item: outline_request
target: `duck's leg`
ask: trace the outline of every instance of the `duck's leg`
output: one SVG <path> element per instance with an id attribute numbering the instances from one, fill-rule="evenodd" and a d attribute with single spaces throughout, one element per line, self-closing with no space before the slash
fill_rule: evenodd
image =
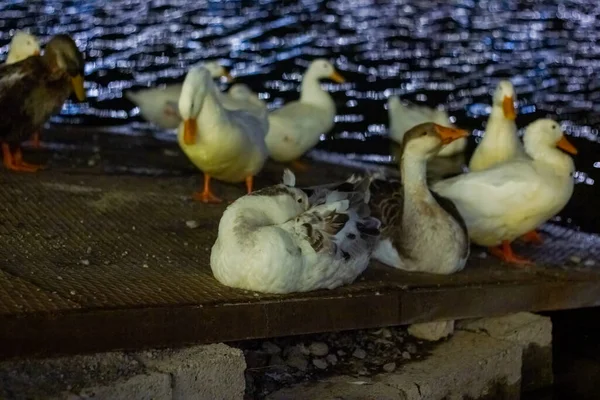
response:
<path id="1" fill-rule="evenodd" d="M 210 175 L 204 173 L 204 187 L 202 192 L 197 192 L 193 194 L 193 198 L 204 203 L 221 203 L 223 200 L 214 195 L 210 189 Z"/>
<path id="2" fill-rule="evenodd" d="M 539 233 L 535 230 L 531 230 L 533 231 L 528 232 L 522 236 L 521 235 L 521 240 L 527 243 L 542 244 L 543 240 Z"/>
<path id="3" fill-rule="evenodd" d="M 10 145 L 7 143 L 2 143 L 3 163 L 4 167 L 10 170 L 22 172 L 35 172 L 42 167 L 26 163 L 22 159 L 22 154 L 20 148 L 18 148 L 13 156 L 10 150 Z"/>
<path id="4" fill-rule="evenodd" d="M 493 255 L 508 263 L 514 264 L 520 266 L 533 265 L 533 262 L 525 258 L 520 257 L 515 254 L 512 249 L 511 245 L 509 241 L 503 241 L 501 246 L 491 247 L 488 248 L 489 252 Z"/>
<path id="5" fill-rule="evenodd" d="M 41 147 L 40 136 L 40 132 L 38 131 L 32 135 L 32 146 L 35 148 L 39 148 Z"/>
<path id="6" fill-rule="evenodd" d="M 293 160 L 295 161 L 291 161 L 290 164 L 291 168 L 297 171 L 303 172 L 308 170 L 310 168 L 309 165 L 298 160 Z"/>
<path id="7" fill-rule="evenodd" d="M 253 176 L 247 176 L 245 180 L 247 191 L 248 195 L 249 194 L 253 191 Z"/>

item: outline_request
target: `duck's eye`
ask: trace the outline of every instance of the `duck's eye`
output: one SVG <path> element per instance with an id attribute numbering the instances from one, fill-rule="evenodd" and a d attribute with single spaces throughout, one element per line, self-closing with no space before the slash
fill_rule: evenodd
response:
<path id="1" fill-rule="evenodd" d="M 554 129 L 558 128 L 557 127 L 557 125 L 555 124 L 551 127 Z"/>
<path id="2" fill-rule="evenodd" d="M 303 199 L 302 198 L 298 198 L 297 201 L 298 203 L 302 203 L 303 201 Z"/>

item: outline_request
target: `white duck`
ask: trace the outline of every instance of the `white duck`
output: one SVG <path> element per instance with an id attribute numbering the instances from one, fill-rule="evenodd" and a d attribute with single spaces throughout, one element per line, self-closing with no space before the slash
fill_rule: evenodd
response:
<path id="1" fill-rule="evenodd" d="M 213 82 L 210 71 L 201 67 L 195 67 L 189 71 L 184 81 L 178 107 L 183 121 L 178 128 L 178 142 L 185 154 L 204 174 L 204 191 L 194 194 L 194 198 L 203 202 L 222 202 L 210 191 L 210 179 L 214 178 L 231 183 L 245 181 L 248 193 L 252 191 L 254 177 L 263 167 L 268 155 L 264 139 L 268 129 L 268 120 L 265 113 L 254 112 L 250 109 L 229 110 L 222 105 L 220 92 Z"/>
<path id="2" fill-rule="evenodd" d="M 456 128 L 456 126 L 450 122 L 449 116 L 445 110 L 429 108 L 425 106 L 411 105 L 403 105 L 397 95 L 388 97 L 388 110 L 390 134 L 391 138 L 398 143 L 402 144 L 405 133 L 415 126 L 428 122 L 432 122 L 445 127 Z M 463 137 L 443 146 L 436 156 L 443 157 L 451 156 L 464 151 L 467 143 L 467 139 Z"/>
<path id="3" fill-rule="evenodd" d="M 435 156 L 442 147 L 467 136 L 467 131 L 442 126 L 431 122 L 416 125 L 406 133 L 402 147 L 401 164 L 401 174 L 402 182 L 372 177 L 370 206 L 374 216 L 382 221 L 381 239 L 372 257 L 390 266 L 405 270 L 441 274 L 450 274 L 463 269 L 467 260 L 470 249 L 468 234 L 464 221 L 451 201 L 429 190 L 426 178 L 426 168 L 428 160 Z"/>
<path id="4" fill-rule="evenodd" d="M 564 136 L 558 123 L 549 119 L 540 119 L 530 124 L 526 129 L 524 137 L 525 150 L 531 158 L 517 158 L 495 166 L 483 171 L 472 172 L 439 182 L 433 185 L 432 189 L 441 195 L 453 201 L 466 223 L 472 241 L 480 245 L 490 247 L 490 252 L 508 262 L 522 264 L 530 262 L 514 254 L 511 247 L 511 242 L 545 222 L 558 213 L 567 203 L 572 195 L 574 184 L 573 178 L 574 166 L 572 158 L 555 147 L 562 149 L 572 154 L 576 154 L 577 150 Z"/>
<path id="5" fill-rule="evenodd" d="M 221 93 L 222 97 L 223 106 L 231 110 L 242 109 L 247 109 L 264 116 L 267 117 L 268 111 L 267 106 L 264 101 L 258 98 L 258 95 L 251 90 L 248 86 L 242 83 L 236 83 L 231 86 L 227 93 Z"/>
<path id="6" fill-rule="evenodd" d="M 514 159 L 518 157 L 526 157 L 523 147 L 518 137 L 516 123 L 515 124 L 516 114 L 514 105 L 515 99 L 515 93 L 513 85 L 508 80 L 501 80 L 495 90 L 492 101 L 491 111 L 482 140 L 476 148 L 469 163 L 469 167 L 470 171 L 481 171 L 487 169 L 505 161 Z"/>
<path id="7" fill-rule="evenodd" d="M 129 91 L 125 92 L 125 96 L 139 107 L 141 115 L 148 121 L 158 126 L 163 129 L 175 129 L 181 124 L 181 118 L 178 111 L 178 102 L 181 94 L 183 83 L 170 84 L 163 87 L 144 89 L 133 92 Z M 210 61 L 193 67 L 203 67 L 210 71 L 212 78 L 226 77 L 229 81 L 232 79 L 227 70 L 216 61 Z"/>
<path id="8" fill-rule="evenodd" d="M 270 125 L 266 140 L 271 158 L 279 162 L 293 162 L 297 168 L 306 168 L 296 160 L 318 143 L 321 135 L 328 132 L 333 126 L 336 112 L 335 104 L 331 96 L 321 88 L 320 80 L 327 78 L 339 83 L 343 83 L 344 79 L 334 68 L 330 62 L 324 59 L 316 59 L 310 65 L 303 77 L 301 87 L 301 95 L 299 100 L 288 103 L 282 107 L 270 113 L 269 118 Z"/>
<path id="9" fill-rule="evenodd" d="M 351 179 L 352 191 L 324 190 L 312 191 L 295 188 L 295 176 L 285 169 L 283 183 L 254 192 L 238 199 L 226 209 L 219 223 L 218 237 L 211 251 L 211 268 L 216 279 L 224 285 L 242 289 L 271 293 L 283 293 L 302 292 L 325 288 L 330 289 L 353 282 L 367 267 L 379 233 L 379 221 L 368 216 L 368 181 Z"/>
<path id="10" fill-rule="evenodd" d="M 23 60 L 33 55 L 39 55 L 41 50 L 39 42 L 35 36 L 23 31 L 16 31 L 11 40 L 9 51 L 4 64 L 12 64 Z"/>

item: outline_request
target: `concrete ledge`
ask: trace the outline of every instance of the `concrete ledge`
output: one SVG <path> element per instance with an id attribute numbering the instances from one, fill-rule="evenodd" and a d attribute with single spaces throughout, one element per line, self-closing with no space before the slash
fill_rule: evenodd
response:
<path id="1" fill-rule="evenodd" d="M 369 379 L 357 378 L 349 376 L 339 376 L 315 383 L 305 383 L 281 390 L 268 396 L 268 400 L 333 400 L 341 397 L 346 400 L 363 399 L 405 400 L 473 399 L 516 400 L 520 398 L 521 348 L 517 344 L 467 332 L 457 332 L 453 337 L 438 346 L 426 360 L 406 364 L 394 373 L 379 375 Z"/>
<path id="2" fill-rule="evenodd" d="M 472 332 L 484 333 L 489 336 L 494 338 L 508 341 L 519 345 L 523 350 L 522 387 L 523 391 L 531 391 L 551 386 L 553 382 L 552 351 L 552 322 L 549 318 L 526 312 L 523 312 L 500 317 L 465 320 L 457 323 L 457 329 Z"/>
<path id="3" fill-rule="evenodd" d="M 197 346 L 176 350 L 149 351 L 133 354 L 115 352 L 47 359 L 10 361 L 0 363 L 0 399 L 5 400 L 46 399 L 59 400 L 81 400 L 85 399 L 108 400 L 176 400 L 180 399 L 211 400 L 232 400 L 243 399 L 245 385 L 244 372 L 246 365 L 241 351 L 222 344 Z"/>

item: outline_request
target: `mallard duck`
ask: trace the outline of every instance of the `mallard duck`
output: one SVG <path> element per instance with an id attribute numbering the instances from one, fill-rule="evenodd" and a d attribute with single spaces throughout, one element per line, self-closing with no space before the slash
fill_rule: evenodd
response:
<path id="1" fill-rule="evenodd" d="M 211 268 L 216 279 L 224 285 L 242 289 L 271 293 L 302 292 L 319 289 L 331 289 L 353 282 L 366 268 L 379 234 L 379 221 L 368 216 L 368 185 L 363 184 L 365 180 L 353 180 L 348 191 L 329 190 L 321 187 L 317 190 L 303 190 L 295 187 L 295 176 L 291 171 L 285 170 L 282 184 L 255 191 L 234 201 L 225 211 L 219 223 L 218 237 L 211 251 Z"/>
<path id="2" fill-rule="evenodd" d="M 389 133 L 392 139 L 398 143 L 402 144 L 405 133 L 413 127 L 426 122 L 432 122 L 442 126 L 456 128 L 455 124 L 452 124 L 446 111 L 439 109 L 435 109 L 423 106 L 411 105 L 403 105 L 400 101 L 399 97 L 394 95 L 388 98 Z M 464 152 L 467 142 L 466 138 L 460 138 L 442 147 L 436 156 L 443 157 L 452 156 L 458 153 Z"/>
<path id="3" fill-rule="evenodd" d="M 183 83 L 172 84 L 157 88 L 142 89 L 134 92 L 130 91 L 125 92 L 125 96 L 139 107 L 141 115 L 148 121 L 158 126 L 163 129 L 175 129 L 181 124 L 181 118 L 178 111 L 178 102 L 181 94 Z M 195 67 L 205 67 L 211 74 L 212 78 L 226 77 L 229 81 L 233 79 L 227 70 L 216 61 L 210 61 L 205 63 L 196 65 Z"/>
<path id="4" fill-rule="evenodd" d="M 303 77 L 301 87 L 301 95 L 299 100 L 288 103 L 269 114 L 269 131 L 266 138 L 266 142 L 271 158 L 279 162 L 292 162 L 296 168 L 305 169 L 304 165 L 296 160 L 318 143 L 321 135 L 328 132 L 333 126 L 336 109 L 334 101 L 329 94 L 321 88 L 320 80 L 328 78 L 338 83 L 343 83 L 344 79 L 334 68 L 330 62 L 324 59 L 317 59 L 312 62 Z"/>
<path id="5" fill-rule="evenodd" d="M 9 51 L 4 64 L 12 64 L 23 60 L 31 56 L 40 55 L 40 51 L 41 51 L 39 42 L 35 36 L 23 31 L 16 31 L 11 40 Z M 32 134 L 32 140 L 33 146 L 39 148 L 40 144 L 39 131 Z"/>
<path id="6" fill-rule="evenodd" d="M 234 110 L 226 109 L 222 103 L 222 96 L 216 87 L 208 70 L 201 67 L 195 67 L 189 71 L 184 81 L 178 107 L 183 120 L 178 129 L 178 142 L 186 155 L 204 174 L 204 191 L 193 194 L 194 199 L 207 203 L 222 201 L 210 191 L 210 179 L 214 178 L 231 183 L 245 181 L 248 193 L 253 190 L 253 178 L 263 167 L 268 155 L 264 140 L 268 127 L 268 120 L 265 113 L 251 108 Z"/>
<path id="7" fill-rule="evenodd" d="M 8 54 L 4 64 L 12 64 L 23 60 L 33 55 L 40 55 L 41 48 L 39 42 L 35 36 L 23 31 L 16 31 L 11 40 Z"/>
<path id="8" fill-rule="evenodd" d="M 401 162 L 401 182 L 374 178 L 370 188 L 371 196 L 369 204 L 374 216 L 382 221 L 381 239 L 373 255 L 374 258 L 390 266 L 404 270 L 444 274 L 449 274 L 463 269 L 469 255 L 470 245 L 465 223 L 452 202 L 429 189 L 426 180 L 426 163 L 444 146 L 469 135 L 466 131 L 429 122 L 410 128 L 404 137 Z"/>
<path id="9" fill-rule="evenodd" d="M 35 172 L 41 167 L 23 162 L 20 143 L 25 140 L 34 132 L 38 132 L 50 116 L 59 112 L 64 102 L 73 91 L 79 101 L 85 100 L 85 92 L 83 84 L 84 60 L 75 43 L 68 35 L 56 35 L 47 43 L 43 56 L 32 56 L 13 64 L 0 66 L 0 109 L 3 113 L 3 117 L 0 121 L 0 142 L 2 142 L 3 160 L 5 168 L 17 171 Z"/>
<path id="10" fill-rule="evenodd" d="M 514 254 L 511 247 L 511 242 L 545 222 L 558 213 L 567 203 L 572 195 L 574 184 L 573 178 L 574 166 L 572 158 L 558 149 L 562 149 L 572 154 L 576 154 L 577 150 L 564 136 L 558 123 L 550 119 L 540 119 L 527 126 L 524 137 L 524 147 L 530 158 L 516 158 L 483 171 L 472 172 L 433 184 L 433 190 L 453 201 L 466 223 L 471 239 L 476 244 L 489 247 L 491 253 L 510 263 L 529 264 L 529 261 Z"/>
<path id="11" fill-rule="evenodd" d="M 481 171 L 492 167 L 500 163 L 520 157 L 525 157 L 525 153 L 522 146 L 517 133 L 517 129 L 515 121 L 516 117 L 516 113 L 514 105 L 515 99 L 515 93 L 513 85 L 508 80 L 503 80 L 499 82 L 493 96 L 491 111 L 482 140 L 476 148 L 469 163 L 469 167 L 470 171 Z"/>

